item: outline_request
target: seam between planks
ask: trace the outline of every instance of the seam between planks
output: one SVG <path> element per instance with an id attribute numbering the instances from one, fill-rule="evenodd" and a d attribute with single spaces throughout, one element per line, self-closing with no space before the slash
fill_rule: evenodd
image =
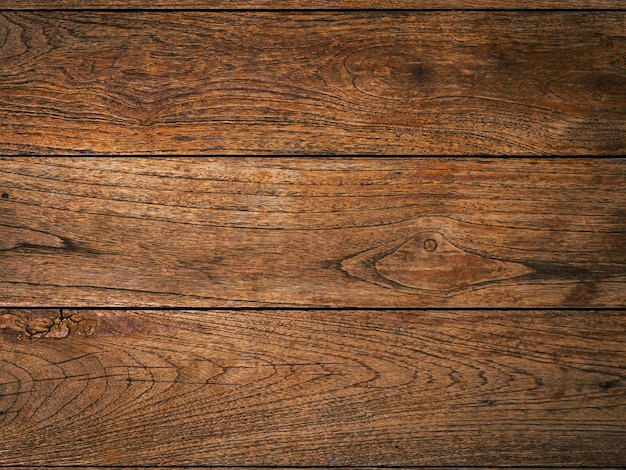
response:
<path id="1" fill-rule="evenodd" d="M 214 306 L 205 306 L 201 307 L 191 306 L 187 307 L 175 306 L 159 306 L 155 307 L 147 306 L 77 306 L 34 306 L 0 305 L 0 309 L 25 310 L 75 310 L 82 311 L 97 310 L 120 311 L 201 311 L 291 311 L 327 311 L 331 312 L 352 311 L 363 311 L 386 312 L 392 311 L 413 312 L 448 311 L 466 311 L 470 312 L 483 311 L 503 312 L 512 311 L 590 311 L 620 312 L 626 311 L 626 307 L 502 307 L 353 307 L 340 307 L 296 306 L 292 307 L 286 306 L 259 306 L 255 307 L 249 306 L 234 307 Z"/>
<path id="2" fill-rule="evenodd" d="M 624 12 L 626 8 L 539 8 L 412 8 L 343 8 L 339 9 L 327 8 L 282 8 L 278 9 L 266 8 L 173 8 L 96 8 L 92 7 L 86 8 L 77 7 L 73 8 L 21 8 L 1 7 L 0 11 L 27 12 L 72 12 L 76 11 L 95 12 L 193 12 L 255 13 L 259 12 L 266 13 L 292 13 L 296 12 L 329 13 L 384 12 L 481 12 L 485 13 L 494 12 L 538 12 L 543 13 L 578 12 Z"/>

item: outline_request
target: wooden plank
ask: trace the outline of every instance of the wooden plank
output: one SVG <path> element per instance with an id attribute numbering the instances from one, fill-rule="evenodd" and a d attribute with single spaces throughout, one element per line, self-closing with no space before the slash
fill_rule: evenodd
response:
<path id="1" fill-rule="evenodd" d="M 611 9 L 622 10 L 626 8 L 623 0 L 556 0 L 280 0 L 239 0 L 235 2 L 231 0 L 178 0 L 174 2 L 170 0 L 3 0 L 2 8 L 10 10 L 30 10 L 34 9 L 45 10 L 68 9 L 80 10 L 89 9 L 145 9 L 149 10 L 172 9 L 215 10 L 221 9 L 236 10 L 256 9 L 273 10 L 286 10 L 290 9 L 309 10 L 319 9 L 334 10 L 346 9 L 351 10 L 365 9 L 384 10 L 409 9 L 442 9 L 446 10 L 459 9 L 523 10 L 528 9 L 591 9 Z"/>
<path id="2" fill-rule="evenodd" d="M 404 307 L 623 307 L 626 303 L 626 159 L 340 158 L 74 158 L 2 157 L 0 164 L 0 306 L 121 306 L 200 307 L 223 306 Z"/>
<path id="3" fill-rule="evenodd" d="M 626 12 L 473 12 L 469 11 L 301 12 L 5 12 L 0 17 L 0 152 L 7 154 L 257 154 L 261 153 L 498 154 L 618 155 L 626 153 Z"/>
<path id="4" fill-rule="evenodd" d="M 493 470 L 505 468 L 508 470 L 527 470 L 529 467 L 517 467 L 513 466 L 499 467 L 487 467 L 483 466 L 479 467 L 429 466 L 394 466 L 393 468 L 399 470 L 406 470 L 410 469 L 421 470 Z M 265 470 L 269 467 L 262 467 L 246 466 L 238 467 L 230 466 L 226 467 L 208 466 L 186 466 L 182 467 L 168 466 L 167 469 L 178 470 L 202 470 L 206 469 L 217 470 Z M 318 466 L 312 467 L 290 467 L 272 466 L 278 470 L 298 470 L 305 469 L 334 470 L 346 470 L 353 469 L 356 467 L 339 467 L 335 466 L 329 467 Z M 3 470 L 43 470 L 51 467 L 42 466 L 21 466 L 17 467 L 3 466 Z M 587 470 L 595 469 L 614 470 L 623 470 L 623 467 L 566 467 L 560 466 L 560 470 L 566 469 Z M 63 466 L 63 470 L 98 470 L 104 467 L 74 466 Z M 387 466 L 369 467 L 360 466 L 359 469 L 366 470 L 379 470 L 391 468 Z M 144 470 L 155 470 L 162 469 L 163 467 L 140 466 Z M 139 467 L 122 467 L 116 466 L 115 469 L 124 470 L 135 470 Z M 544 470 L 553 469 L 556 467 L 531 467 L 535 470 Z"/>
<path id="5" fill-rule="evenodd" d="M 3 310 L 0 314 L 1 397 L 0 465 L 293 465 L 313 466 L 390 465 L 492 465 L 623 466 L 626 462 L 626 395 L 626 316 L 623 311 L 343 311 L 177 311 L 65 310 Z"/>

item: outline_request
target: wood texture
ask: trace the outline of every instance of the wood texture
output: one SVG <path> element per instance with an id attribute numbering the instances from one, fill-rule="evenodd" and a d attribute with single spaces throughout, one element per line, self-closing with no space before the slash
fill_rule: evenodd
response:
<path id="1" fill-rule="evenodd" d="M 359 10 L 432 9 L 488 9 L 492 10 L 539 9 L 611 9 L 622 10 L 626 8 L 623 0 L 460 0 L 280 0 L 178 0 L 174 2 L 170 0 L 3 0 L 2 9 L 26 10 L 37 9 L 49 10 L 64 9 L 106 9 L 183 9 L 216 10 L 221 9 L 236 10 L 257 9 L 280 10 L 295 9 L 299 10 L 322 9 L 334 10 L 338 9 Z"/>
<path id="2" fill-rule="evenodd" d="M 624 397 L 626 350 L 626 317 L 622 311 L 344 311 L 340 316 L 332 311 L 156 311 L 68 310 L 0 310 L 0 411 L 0 463 L 6 465 L 375 465 L 557 465 L 626 465 L 626 401 Z"/>
<path id="3" fill-rule="evenodd" d="M 7 154 L 176 154 L 283 153 L 500 154 L 618 155 L 626 153 L 626 12 L 486 12 L 482 11 L 394 12 L 15 12 L 5 11 L 0 16 L 0 152 Z"/>
<path id="4" fill-rule="evenodd" d="M 0 160 L 0 306 L 141 306 L 206 307 L 225 306 L 406 307 L 623 307 L 626 300 L 626 159 L 569 159 L 303 158 L 69 158 L 5 157 Z"/>

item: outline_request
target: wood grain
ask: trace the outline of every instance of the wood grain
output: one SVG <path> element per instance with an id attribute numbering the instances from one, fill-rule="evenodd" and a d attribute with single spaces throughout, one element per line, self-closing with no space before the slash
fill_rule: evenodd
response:
<path id="1" fill-rule="evenodd" d="M 170 9 L 215 10 L 219 9 L 238 10 L 254 9 L 283 10 L 293 9 L 302 10 L 322 9 L 335 10 L 339 9 L 358 10 L 364 9 L 383 10 L 408 9 L 442 9 L 446 10 L 459 9 L 521 10 L 528 9 L 626 9 L 623 0 L 554 0 L 280 0 L 210 0 L 150 0 L 3 0 L 2 9 L 27 10 L 37 9 L 41 10 L 72 9 L 78 10 L 91 9 L 145 9 L 149 10 Z"/>
<path id="2" fill-rule="evenodd" d="M 468 154 L 500 154 L 617 155 L 626 153 L 626 12 L 521 11 L 517 12 L 452 11 L 286 12 L 75 12 L 4 12 L 0 16 L 0 150 L 4 154 L 216 154 L 363 153 L 463 155 Z"/>
<path id="3" fill-rule="evenodd" d="M 0 306 L 127 306 L 194 307 L 267 306 L 362 307 L 623 307 L 626 303 L 626 159 L 571 159 L 303 158 L 73 158 L 3 157 L 0 161 Z"/>
<path id="4" fill-rule="evenodd" d="M 0 411 L 0 463 L 4 465 L 340 465 L 491 465 L 622 466 L 626 464 L 626 396 L 626 317 L 623 311 L 342 311 L 240 311 L 164 311 L 64 310 L 0 310 Z"/>

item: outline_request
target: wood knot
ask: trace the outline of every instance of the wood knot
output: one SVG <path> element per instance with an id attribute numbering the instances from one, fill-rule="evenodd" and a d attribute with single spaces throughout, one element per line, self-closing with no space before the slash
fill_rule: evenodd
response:
<path id="1" fill-rule="evenodd" d="M 495 259 L 488 253 L 480 254 L 453 244 L 447 237 L 435 232 L 425 232 L 412 237 L 359 254 L 342 262 L 341 269 L 353 276 L 398 290 L 410 291 L 415 290 L 437 292 L 446 294 L 478 284 L 499 282 L 533 273 L 531 268 L 519 263 Z"/>
<path id="2" fill-rule="evenodd" d="M 387 47 L 375 47 L 357 51 L 348 56 L 345 61 L 345 67 L 357 89 L 363 93 L 374 96 L 395 99 L 409 98 L 417 93 L 422 94 L 422 88 L 426 74 L 426 69 L 421 59 L 412 54 Z"/>
<path id="3" fill-rule="evenodd" d="M 424 241 L 424 247 L 426 250 L 427 251 L 431 252 L 435 251 L 438 245 L 436 241 L 437 240 L 431 239 L 433 238 L 429 238 Z"/>
<path id="4" fill-rule="evenodd" d="M 620 386 L 620 381 L 618 380 L 612 380 L 608 381 L 603 381 L 598 384 L 601 389 L 607 390 Z"/>
<path id="5" fill-rule="evenodd" d="M 614 45 L 613 39 L 609 36 L 605 35 L 601 35 L 601 37 L 600 41 L 603 48 L 609 50 L 613 49 Z"/>

